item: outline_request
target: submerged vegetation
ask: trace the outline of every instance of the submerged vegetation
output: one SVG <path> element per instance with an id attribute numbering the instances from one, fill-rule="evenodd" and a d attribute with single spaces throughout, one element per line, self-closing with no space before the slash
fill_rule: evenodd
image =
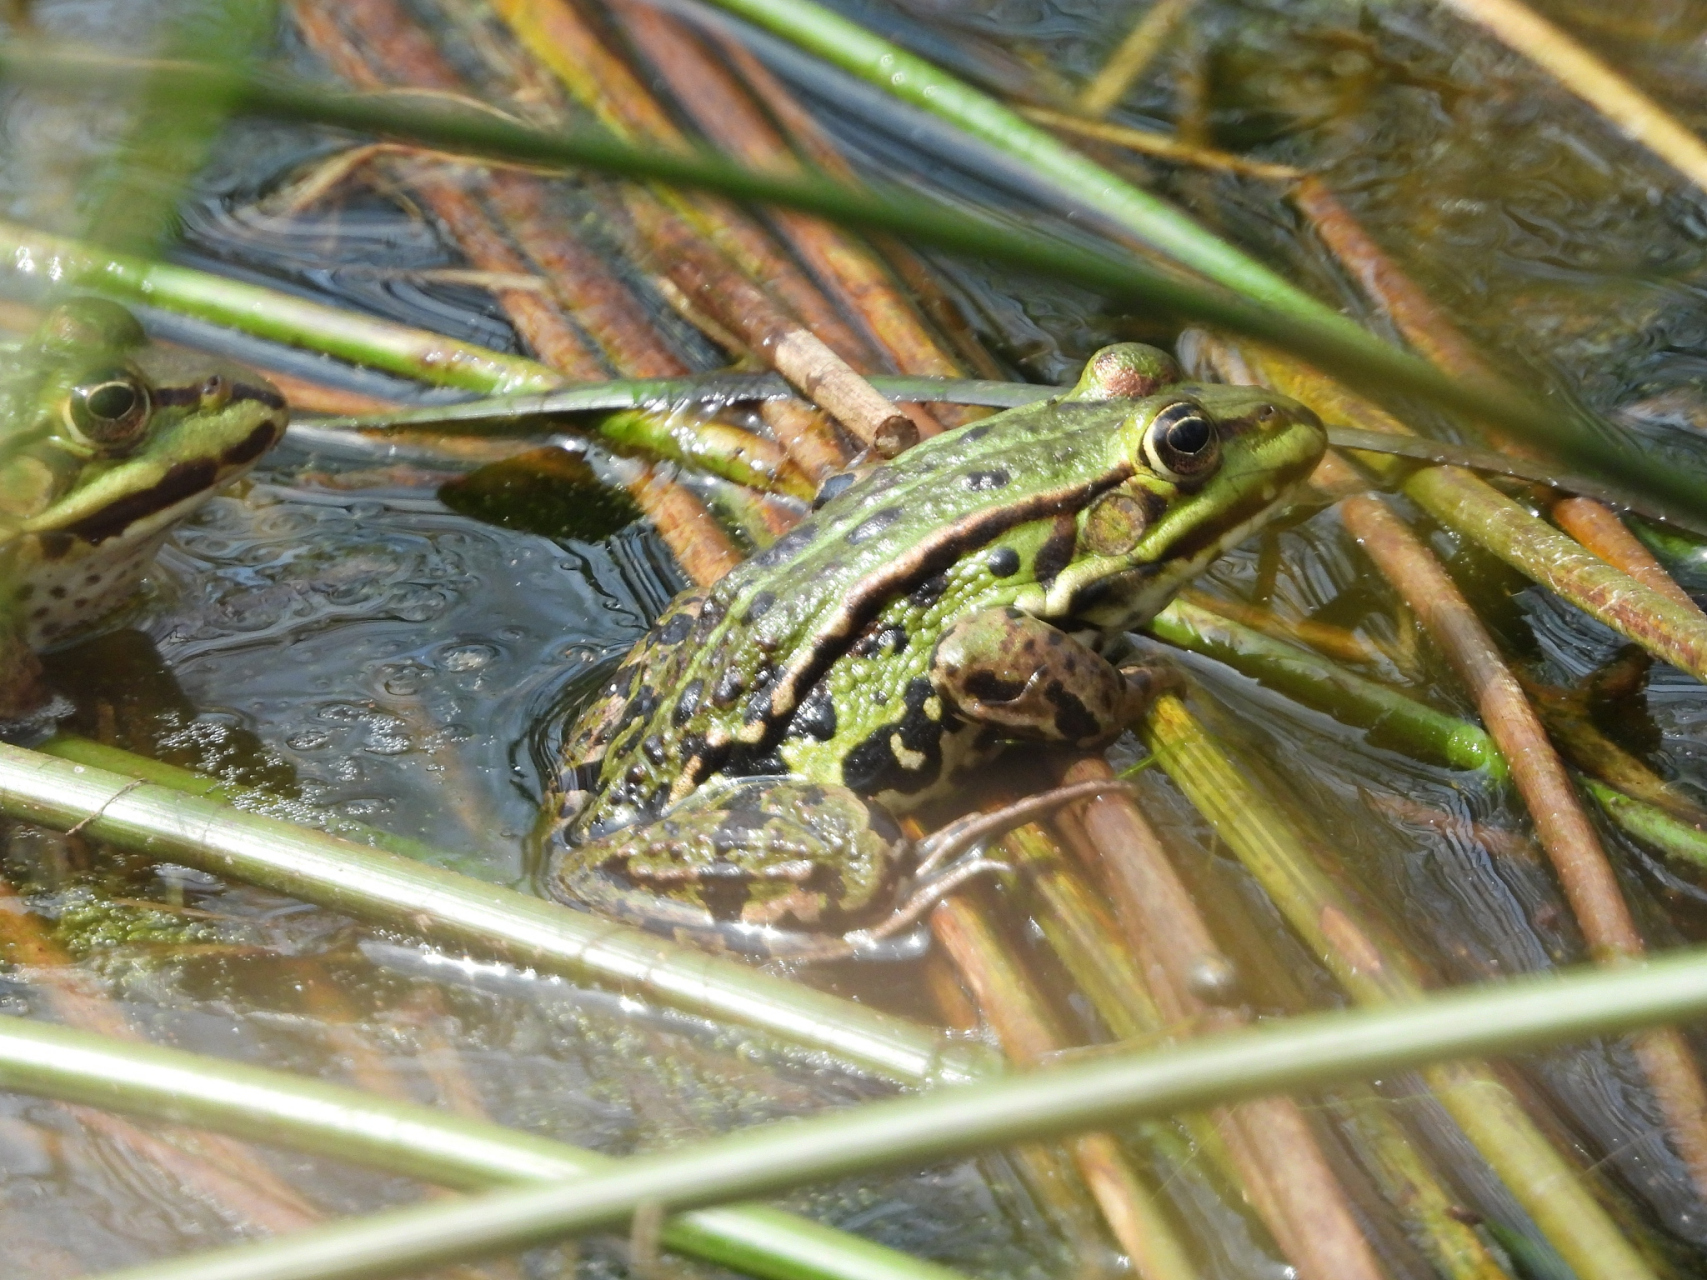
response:
<path id="1" fill-rule="evenodd" d="M 1707 1013 L 1706 419 L 1701 71 L 1676 53 L 1707 34 L 1692 7 L 1159 0 L 1109 8 L 601 0 L 337 0 L 81 8 L 42 0 L 9 10 L 0 325 L 10 331 L 0 455 L 0 933 L 8 966 L 0 1055 L 0 1251 L 32 1274 L 238 1280 L 406 1275 L 655 1275 L 704 1263 L 777 1280 L 1035 1275 L 1656 1278 L 1697 1274 L 1707 1251 L 1707 1099 L 1692 1022 Z M 1074 647 L 1070 658 L 1155 683 L 1105 734 L 1022 713 L 1035 640 Z M 891 919 L 858 915 L 854 839 L 819 853 L 842 779 L 899 812 L 872 820 L 907 889 Z M 1029 744 L 957 778 L 945 761 L 958 716 Z M 767 811 L 715 790 L 724 769 L 796 775 Z M 1310 464 L 1332 446 L 1295 493 L 1255 423 Z M 571 877 L 562 842 L 594 837 L 596 854 Z M 1174 566 L 1215 558 L 1171 604 Z M 839 920 L 834 946 L 777 941 Z M 860 717 L 894 692 L 905 718 Z"/>

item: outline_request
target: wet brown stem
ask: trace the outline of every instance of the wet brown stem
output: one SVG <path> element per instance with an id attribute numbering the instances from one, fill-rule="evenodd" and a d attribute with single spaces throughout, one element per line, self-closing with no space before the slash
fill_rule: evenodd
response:
<path id="1" fill-rule="evenodd" d="M 1587 550 L 1659 594 L 1664 595 L 1706 622 L 1707 618 L 1694 601 L 1604 503 L 1577 497 L 1566 497 L 1553 504 L 1551 513 L 1556 523 Z"/>
<path id="2" fill-rule="evenodd" d="M 1163 1023 L 1185 1033 L 1227 1029 L 1247 1022 L 1246 1015 L 1223 1003 L 1234 994 L 1236 975 L 1147 820 L 1129 794 L 1110 792 L 1058 814 L 1054 822 L 1111 899 L 1125 940 L 1139 956 L 1139 973 L 1121 987 L 1126 991 L 1146 982 Z M 1342 1188 L 1296 1102 L 1277 1096 L 1218 1111 L 1215 1117 L 1227 1149 L 1254 1204 L 1290 1258 L 1308 1277 L 1378 1276 L 1382 1273 Z M 1476 1259 L 1475 1238 L 1445 1217 L 1415 1213 L 1416 1204 L 1396 1204 L 1434 1255 Z M 1418 1172 L 1419 1183 L 1443 1201 L 1445 1196 L 1401 1134 L 1384 1135 L 1404 1148 L 1389 1158 Z M 1069 768 L 1064 780 L 1069 782 L 1114 776 L 1101 757 L 1086 757 Z M 1455 1276 L 1487 1276 L 1498 1272 L 1482 1250 L 1479 1265 L 1446 1273 Z M 1109 939 L 1102 949 L 1119 954 L 1119 939 Z"/>
<path id="3" fill-rule="evenodd" d="M 1595 831 L 1564 768 L 1532 707 L 1472 608 L 1431 553 L 1378 498 L 1349 498 L 1340 508 L 1347 527 L 1432 634 L 1474 696 L 1486 726 L 1497 741 L 1595 959 L 1603 964 L 1641 958 L 1644 944 Z M 1636 1037 L 1636 1050 L 1667 1118 L 1669 1135 L 1703 1196 L 1707 1198 L 1707 1090 L 1679 1032 L 1666 1027 Z"/>
<path id="4" fill-rule="evenodd" d="M 854 371 L 872 359 L 869 345 L 854 332 L 796 263 L 751 219 L 723 201 L 660 190 L 656 197 L 639 201 L 630 188 L 624 198 L 652 254 L 688 297 L 868 445 L 889 456 L 916 437 L 917 427 Z M 613 54 L 569 0 L 499 0 L 494 6 L 527 48 L 560 79 L 574 97 L 620 135 L 685 148 L 687 140 L 637 76 Z M 691 263 L 680 262 L 685 236 L 696 243 Z M 763 307 L 751 312 L 755 293 Z"/>
<path id="5" fill-rule="evenodd" d="M 779 131 L 744 86 L 678 21 L 649 4 L 621 0 L 611 6 L 643 55 L 656 66 L 687 114 L 720 149 L 755 168 L 798 174 L 805 170 Z M 959 376 L 961 368 L 945 354 L 879 262 L 858 239 L 826 222 L 780 209 L 770 217 L 790 245 L 830 293 L 849 312 L 859 317 L 881 351 L 901 372 L 946 377 Z M 930 414 L 920 412 L 914 419 L 926 435 L 938 428 Z"/>
<path id="6" fill-rule="evenodd" d="M 1009 1057 L 1021 1065 L 1034 1065 L 1061 1048 L 1063 1041 L 1044 1009 L 1041 997 L 979 909 L 961 895 L 941 902 L 929 918 L 933 935 L 955 964 Z M 1197 1273 L 1159 1204 L 1137 1178 L 1115 1140 L 1107 1134 L 1088 1134 L 1070 1142 L 1074 1161 L 1100 1207 L 1111 1230 L 1131 1259 L 1134 1273 L 1146 1280 L 1191 1280 Z"/>
<path id="7" fill-rule="evenodd" d="M 1179 24 L 1188 14 L 1197 0 L 1154 0 L 1138 20 L 1093 79 L 1081 92 L 1075 104 L 1076 108 L 1086 116 L 1102 116 L 1114 107 L 1157 57 Z"/>
<path id="8" fill-rule="evenodd" d="M 363 0 L 329 7 L 325 0 L 299 0 L 295 12 L 305 38 L 342 76 L 363 87 L 383 85 L 395 77 L 426 88 L 463 90 L 464 86 L 421 29 L 390 0 Z M 628 486 L 690 577 L 722 565 L 723 572 L 740 560 L 732 543 L 692 493 L 647 466 Z M 514 248 L 477 200 L 439 172 L 408 174 L 414 189 L 446 226 L 470 260 L 484 270 L 532 274 L 535 266 Z M 601 380 L 606 368 L 559 309 L 538 293 L 506 289 L 497 295 L 517 330 L 553 369 L 578 380 Z M 536 181 L 525 175 L 506 173 L 494 176 L 499 186 L 508 188 L 512 207 L 523 214 L 536 209 L 537 201 L 528 190 Z M 608 319 L 611 301 L 609 289 L 588 287 L 589 300 L 604 303 Z M 564 251 L 559 235 L 551 247 Z M 345 22 L 356 35 L 346 34 Z"/>
<path id="9" fill-rule="evenodd" d="M 1158 697 L 1142 730 L 1161 765 L 1234 852 L 1302 938 L 1358 1004 L 1375 1006 L 1413 1001 L 1421 995 L 1422 981 L 1416 962 L 1382 931 L 1378 931 L 1324 872 L 1267 795 L 1255 789 L 1176 695 Z M 1649 1275 L 1634 1247 L 1593 1198 L 1583 1180 L 1546 1140 L 1484 1063 L 1461 1063 L 1427 1069 L 1423 1074 L 1431 1089 L 1582 1280 Z"/>

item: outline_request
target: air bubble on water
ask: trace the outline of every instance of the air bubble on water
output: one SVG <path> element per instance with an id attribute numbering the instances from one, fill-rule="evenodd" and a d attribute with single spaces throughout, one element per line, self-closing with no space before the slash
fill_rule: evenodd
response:
<path id="1" fill-rule="evenodd" d="M 443 670 L 456 672 L 475 671 L 490 665 L 501 653 L 496 646 L 480 643 L 468 643 L 447 646 L 439 651 L 436 657 L 437 665 Z"/>

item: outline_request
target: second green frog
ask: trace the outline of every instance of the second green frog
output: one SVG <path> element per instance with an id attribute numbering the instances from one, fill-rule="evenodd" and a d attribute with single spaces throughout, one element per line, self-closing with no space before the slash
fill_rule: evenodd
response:
<path id="1" fill-rule="evenodd" d="M 1140 715 L 1152 684 L 1147 671 L 1117 669 L 1099 652 L 1104 641 L 1149 620 L 1186 581 L 1280 510 L 1323 455 L 1326 435 L 1309 409 L 1264 389 L 1187 383 L 1164 352 L 1128 343 L 1099 351 L 1071 392 L 928 440 L 829 498 L 815 514 L 709 589 L 679 596 L 565 735 L 561 771 L 544 816 L 549 891 L 559 899 L 718 948 L 816 959 L 873 952 L 941 888 L 893 822 L 1016 741 L 1099 749 Z"/>

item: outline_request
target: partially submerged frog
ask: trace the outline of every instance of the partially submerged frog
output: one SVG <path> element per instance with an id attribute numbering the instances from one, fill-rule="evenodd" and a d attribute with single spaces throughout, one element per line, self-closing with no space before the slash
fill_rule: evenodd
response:
<path id="1" fill-rule="evenodd" d="M 284 399 L 273 387 L 240 367 L 212 357 L 151 346 L 133 316 L 115 303 L 75 297 L 52 308 L 29 340 L 0 359 L 0 736 L 19 736 L 52 720 L 52 700 L 33 652 L 64 641 L 125 601 L 136 589 L 155 552 L 173 528 L 225 484 L 243 474 L 282 436 L 288 418 Z"/>
<path id="2" fill-rule="evenodd" d="M 1126 343 L 1099 351 L 1071 392 L 928 440 L 832 497 L 815 514 L 709 589 L 679 596 L 565 736 L 561 774 L 543 817 L 552 896 L 716 947 L 784 957 L 827 958 L 873 951 L 941 892 L 891 818 L 936 797 L 1011 742 L 1100 749 L 1143 711 L 1155 673 L 1118 669 L 1097 651 L 1103 640 L 1148 621 L 1192 576 L 1275 514 L 1322 457 L 1326 435 L 1309 409 L 1263 388 L 1186 384 L 1170 356 Z"/>

